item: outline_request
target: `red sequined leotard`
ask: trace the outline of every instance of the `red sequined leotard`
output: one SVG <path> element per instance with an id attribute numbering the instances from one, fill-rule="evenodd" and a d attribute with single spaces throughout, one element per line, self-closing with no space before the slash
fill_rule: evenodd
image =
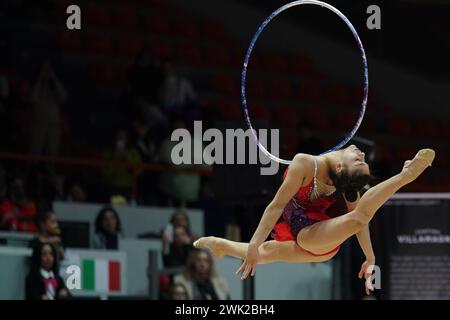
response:
<path id="1" fill-rule="evenodd" d="M 292 240 L 296 241 L 297 235 L 301 229 L 320 221 L 326 220 L 331 218 L 326 214 L 326 210 L 336 201 L 336 197 L 333 195 L 335 188 L 328 186 L 317 180 L 317 160 L 314 158 L 315 169 L 313 178 L 309 184 L 300 188 L 294 196 L 288 203 L 284 209 L 279 221 L 275 226 L 272 233 L 272 239 L 279 241 L 287 241 Z M 320 185 L 330 188 L 329 192 L 324 195 L 319 194 L 318 187 Z M 287 169 L 286 171 L 283 178 L 285 178 L 287 173 Z M 316 254 L 309 252 L 314 255 L 322 255 L 320 254 Z M 333 252 L 340 248 L 336 248 Z"/>

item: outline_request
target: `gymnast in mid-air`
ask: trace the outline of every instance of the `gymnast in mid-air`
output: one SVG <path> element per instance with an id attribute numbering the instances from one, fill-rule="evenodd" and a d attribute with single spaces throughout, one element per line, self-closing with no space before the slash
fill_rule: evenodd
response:
<path id="1" fill-rule="evenodd" d="M 370 169 L 365 160 L 365 154 L 353 144 L 345 148 L 317 156 L 300 153 L 296 155 L 284 174 L 283 182 L 272 200 L 266 208 L 255 232 L 249 243 L 236 242 L 216 237 L 203 237 L 194 242 L 196 248 L 208 248 L 217 260 L 225 255 L 236 257 L 245 261 L 236 272 L 242 279 L 255 274 L 257 264 L 266 264 L 274 262 L 321 262 L 329 260 L 335 256 L 341 244 L 351 236 L 356 235 L 366 259 L 361 268 L 359 278 L 370 276 L 369 266 L 376 264 L 371 242 L 368 225 L 379 208 L 399 189 L 415 180 L 434 161 L 435 153 L 433 149 L 421 149 L 412 160 L 405 161 L 402 171 L 369 189 L 360 197 L 360 191 L 371 181 Z M 349 212 L 330 219 L 326 212 L 341 193 L 344 197 Z M 366 294 L 373 290 L 366 280 Z M 270 233 L 274 240 L 266 241 Z"/>

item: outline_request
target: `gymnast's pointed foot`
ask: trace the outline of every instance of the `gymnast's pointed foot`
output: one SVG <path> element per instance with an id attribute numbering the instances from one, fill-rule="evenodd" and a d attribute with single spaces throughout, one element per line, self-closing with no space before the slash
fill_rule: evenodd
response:
<path id="1" fill-rule="evenodd" d="M 211 236 L 209 237 L 202 237 L 197 240 L 192 245 L 196 248 L 205 248 L 210 250 L 213 257 L 218 260 L 222 258 L 224 256 L 224 252 L 220 249 L 220 239 L 216 237 Z"/>
<path id="2" fill-rule="evenodd" d="M 405 161 L 403 169 L 401 173 L 408 183 L 414 181 L 420 174 L 424 172 L 427 167 L 431 166 L 433 161 L 435 157 L 435 151 L 432 149 L 421 149 L 412 160 Z"/>

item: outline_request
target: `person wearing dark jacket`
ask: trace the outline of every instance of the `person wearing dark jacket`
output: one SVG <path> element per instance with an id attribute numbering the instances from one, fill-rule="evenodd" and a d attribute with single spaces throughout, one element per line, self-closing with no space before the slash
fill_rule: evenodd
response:
<path id="1" fill-rule="evenodd" d="M 163 262 L 165 267 L 169 267 L 184 266 L 186 263 L 190 252 L 194 249 L 192 245 L 192 241 L 187 227 L 181 225 L 174 228 L 173 235 L 174 241 L 169 244 L 169 248 L 168 253 L 163 253 Z"/>
<path id="2" fill-rule="evenodd" d="M 33 252 L 31 260 L 30 271 L 26 278 L 25 292 L 26 300 L 57 300 L 69 298 L 70 294 L 64 283 L 63 279 L 59 275 L 57 259 L 56 260 L 57 252 L 53 245 L 46 243 L 40 243 L 33 248 Z"/>

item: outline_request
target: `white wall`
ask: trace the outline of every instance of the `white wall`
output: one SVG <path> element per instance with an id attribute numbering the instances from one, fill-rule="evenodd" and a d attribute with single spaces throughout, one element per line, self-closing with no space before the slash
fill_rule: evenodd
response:
<path id="1" fill-rule="evenodd" d="M 136 237 L 139 234 L 149 232 L 158 232 L 168 223 L 171 216 L 175 209 L 171 208 L 153 207 L 137 207 L 122 206 L 115 207 L 121 219 L 123 232 L 125 237 L 130 238 Z M 95 219 L 98 213 L 104 206 L 103 204 L 87 204 L 59 202 L 54 202 L 53 206 L 59 220 L 62 221 L 89 222 L 91 225 L 91 239 L 94 233 L 94 227 Z M 202 210 L 194 209 L 186 209 L 185 211 L 190 219 L 192 231 L 198 235 L 204 235 L 204 215 Z"/>
<path id="2" fill-rule="evenodd" d="M 255 276 L 255 299 L 262 300 L 268 299 L 279 300 L 325 300 L 332 299 L 332 262 L 325 262 L 323 263 L 276 263 L 258 266 Z"/>

